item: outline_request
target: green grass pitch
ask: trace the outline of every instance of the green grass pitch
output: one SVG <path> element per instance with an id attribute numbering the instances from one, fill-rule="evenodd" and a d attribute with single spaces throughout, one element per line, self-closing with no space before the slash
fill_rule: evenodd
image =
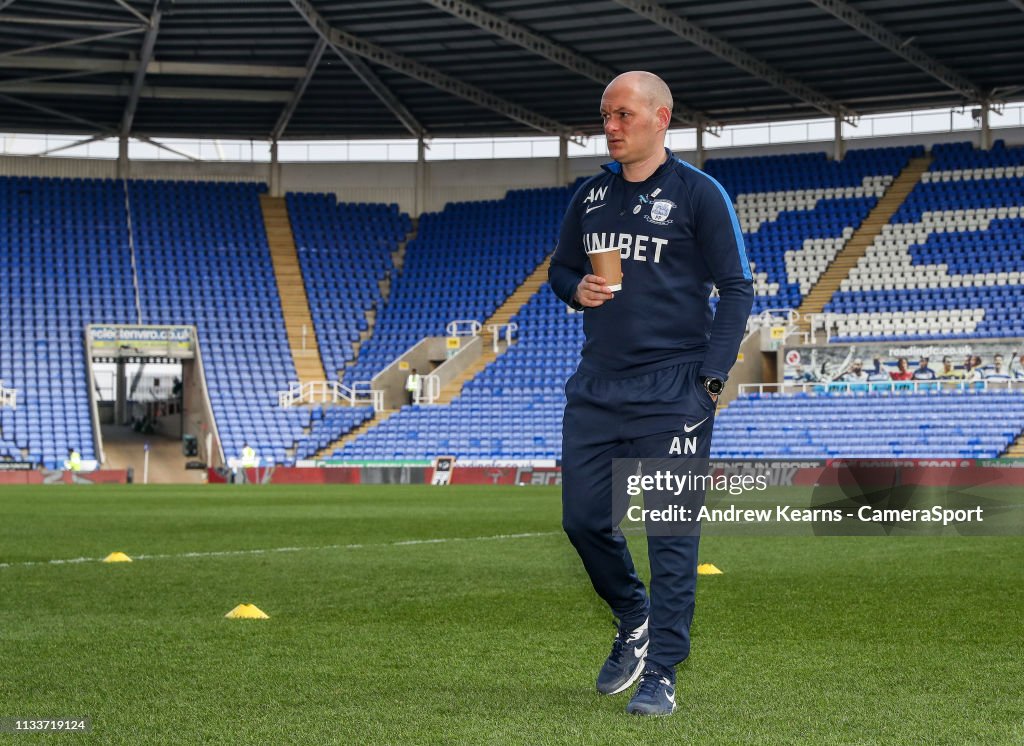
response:
<path id="1" fill-rule="evenodd" d="M 700 556 L 725 572 L 699 578 L 693 654 L 679 670 L 677 715 L 658 721 L 625 716 L 626 695 L 602 699 L 592 686 L 614 633 L 609 613 L 595 596 L 573 550 L 560 530 L 558 488 L 60 486 L 0 489 L 0 717 L 91 716 L 91 735 L 0 736 L 0 742 L 349 744 L 867 743 L 1024 743 L 1024 540 L 1017 538 L 801 538 L 704 537 Z M 223 615 L 241 602 L 252 602 L 272 617 L 264 621 L 228 621 Z M 103 564 L 95 560 L 117 550 L 138 558 L 131 564 Z M 630 538 L 641 573 L 647 576 L 643 539 Z M 54 565 L 49 559 L 88 559 Z"/>

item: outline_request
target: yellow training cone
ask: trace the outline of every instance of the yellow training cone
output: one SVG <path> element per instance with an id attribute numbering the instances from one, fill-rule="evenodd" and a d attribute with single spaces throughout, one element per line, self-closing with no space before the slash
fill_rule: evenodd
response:
<path id="1" fill-rule="evenodd" d="M 253 604 L 240 604 L 225 615 L 226 618 L 233 619 L 269 619 L 269 616 Z"/>
<path id="2" fill-rule="evenodd" d="M 712 575 L 723 574 L 723 572 L 714 565 L 710 563 L 702 563 L 697 566 L 698 575 Z"/>
<path id="3" fill-rule="evenodd" d="M 132 562 L 132 560 L 129 556 L 122 552 L 115 552 L 110 554 L 105 558 L 102 561 L 106 563 L 121 562 Z"/>

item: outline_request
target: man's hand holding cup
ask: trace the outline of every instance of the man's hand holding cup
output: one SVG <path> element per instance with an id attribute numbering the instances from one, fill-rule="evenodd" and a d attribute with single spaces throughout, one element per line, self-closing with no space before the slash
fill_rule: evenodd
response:
<path id="1" fill-rule="evenodd" d="M 609 287 L 605 278 L 597 275 L 589 274 L 584 276 L 577 287 L 575 296 L 578 303 L 586 308 L 595 308 L 600 306 L 606 301 L 614 297 L 613 292 Z"/>

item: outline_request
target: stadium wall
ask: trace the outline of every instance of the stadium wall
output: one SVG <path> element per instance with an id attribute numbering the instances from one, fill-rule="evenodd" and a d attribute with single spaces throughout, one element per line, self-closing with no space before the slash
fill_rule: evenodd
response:
<path id="1" fill-rule="evenodd" d="M 510 189 L 549 187 L 557 184 L 557 158 L 524 159 L 440 160 L 426 162 L 425 211 L 440 211 L 448 202 L 499 199 Z M 285 162 L 280 164 L 282 186 L 285 191 L 334 193 L 340 201 L 397 203 L 401 210 L 411 214 L 415 212 L 415 162 L 361 162 L 305 163 Z M 131 161 L 132 178 L 209 181 L 249 181 L 270 183 L 270 164 L 264 163 L 206 161 Z M 70 178 L 117 178 L 117 163 L 113 160 L 53 157 L 0 156 L 0 175 Z M 923 144 L 929 147 L 937 143 L 971 141 L 979 145 L 980 131 L 955 132 L 852 139 L 846 141 L 846 150 Z M 711 149 L 705 153 L 708 158 L 738 157 L 831 151 L 831 140 Z M 569 179 L 593 174 L 608 157 L 595 156 L 569 159 Z M 993 138 L 1003 139 L 1010 145 L 1024 145 L 1024 127 L 993 130 Z M 692 162 L 696 159 L 694 151 L 678 151 L 679 156 Z"/>

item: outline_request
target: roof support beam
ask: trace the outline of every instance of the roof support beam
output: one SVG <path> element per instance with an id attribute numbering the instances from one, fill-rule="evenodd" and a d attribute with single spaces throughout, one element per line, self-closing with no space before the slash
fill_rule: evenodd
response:
<path id="1" fill-rule="evenodd" d="M 143 26 L 136 26 L 131 28 L 80 38 L 17 49 L 1 54 L 0 58 L 4 57 L 8 57 L 59 48 L 65 48 L 82 44 L 139 33 L 147 29 Z"/>
<path id="2" fill-rule="evenodd" d="M 810 87 L 690 22 L 652 0 L 615 0 L 621 5 L 670 31 L 679 37 L 705 50 L 738 68 L 807 103 L 830 116 L 852 117 L 856 115 L 840 103 L 831 99 Z"/>
<path id="3" fill-rule="evenodd" d="M 161 0 L 156 0 L 140 52 L 138 65 L 134 74 L 131 88 L 123 115 L 120 130 L 122 137 L 130 134 L 148 65 L 152 58 L 162 17 L 160 6 Z"/>
<path id="4" fill-rule="evenodd" d="M 290 121 L 302 97 L 318 66 L 327 44 L 321 37 L 314 46 L 307 60 L 305 68 L 306 72 L 302 78 L 296 82 L 291 98 L 279 116 L 271 135 L 271 141 L 277 141 L 282 136 Z"/>
<path id="5" fill-rule="evenodd" d="M 106 139 L 106 135 L 102 134 L 98 134 L 93 136 L 78 140 L 70 143 L 55 147 L 33 154 L 34 157 L 40 157 L 50 155 L 59 152 Z"/>
<path id="6" fill-rule="evenodd" d="M 148 137 L 133 135 L 133 138 L 169 152 L 191 161 L 197 162 L 203 160 L 197 156 L 182 150 L 177 149 L 155 140 Z"/>
<path id="7" fill-rule="evenodd" d="M 164 62 L 153 60 L 146 66 L 146 75 L 170 74 L 174 75 L 280 79 L 301 79 L 305 74 L 307 68 L 298 66 L 249 65 L 242 64 L 182 62 L 176 61 Z M 115 73 L 132 74 L 140 67 L 136 61 L 95 58 L 33 55 L 25 57 L 0 57 L 0 69 L 64 70 L 88 73 Z"/>
<path id="8" fill-rule="evenodd" d="M 292 92 L 286 91 L 243 89 L 222 89 L 155 86 L 143 86 L 139 94 L 140 98 L 184 101 L 188 100 L 231 101 L 257 103 L 288 103 Z M 9 84 L 0 81 L 0 92 L 58 96 L 110 97 L 124 99 L 131 93 L 129 85 L 40 83 L 24 84 Z"/>
<path id="9" fill-rule="evenodd" d="M 0 93 L 0 100 L 21 107 L 31 109 L 55 118 L 73 122 L 110 135 L 114 134 L 113 130 L 108 126 L 104 125 L 39 104 Z"/>
<path id="10" fill-rule="evenodd" d="M 1008 0 L 1010 4 L 1022 11 L 1024 11 L 1024 0 Z"/>
<path id="11" fill-rule="evenodd" d="M 126 0 L 115 0 L 113 1 L 133 15 L 143 23 L 148 25 L 151 21 L 142 13 L 126 2 Z"/>
<path id="12" fill-rule="evenodd" d="M 468 101 L 539 131 L 556 135 L 573 135 L 572 128 L 558 121 L 501 98 L 406 57 L 392 52 L 329 24 L 315 9 L 309 0 L 288 0 L 314 30 L 334 48 L 339 48 L 359 56 L 370 62 L 383 66 L 450 94 Z"/>
<path id="13" fill-rule="evenodd" d="M 560 45 L 522 25 L 518 24 L 463 0 L 424 0 L 424 2 L 549 60 L 571 71 L 606 86 L 619 72 L 600 64 L 566 47 Z M 685 126 L 699 126 L 700 122 L 708 123 L 708 115 L 678 104 L 673 110 L 673 120 Z"/>
<path id="14" fill-rule="evenodd" d="M 393 92 L 383 82 L 361 58 L 338 48 L 334 48 L 335 52 L 385 105 L 410 133 L 418 138 L 423 138 L 426 132 L 424 127 Z"/>
<path id="15" fill-rule="evenodd" d="M 904 39 L 841 0 L 809 0 L 810 2 L 829 13 L 872 40 L 913 64 L 951 89 L 960 93 L 971 101 L 981 101 L 987 98 L 986 94 L 982 89 L 966 78 L 912 45 L 908 39 Z"/>
<path id="16" fill-rule="evenodd" d="M 140 24 L 136 22 L 80 19 L 78 18 L 58 19 L 43 17 L 11 15 L 0 15 L 0 24 L 23 24 L 39 26 L 53 26 L 65 28 L 115 29 L 124 28 L 140 28 Z M 4 0 L 0 0 L 0 10 L 5 9 Z M 14 0 L 7 0 L 8 5 Z"/>

